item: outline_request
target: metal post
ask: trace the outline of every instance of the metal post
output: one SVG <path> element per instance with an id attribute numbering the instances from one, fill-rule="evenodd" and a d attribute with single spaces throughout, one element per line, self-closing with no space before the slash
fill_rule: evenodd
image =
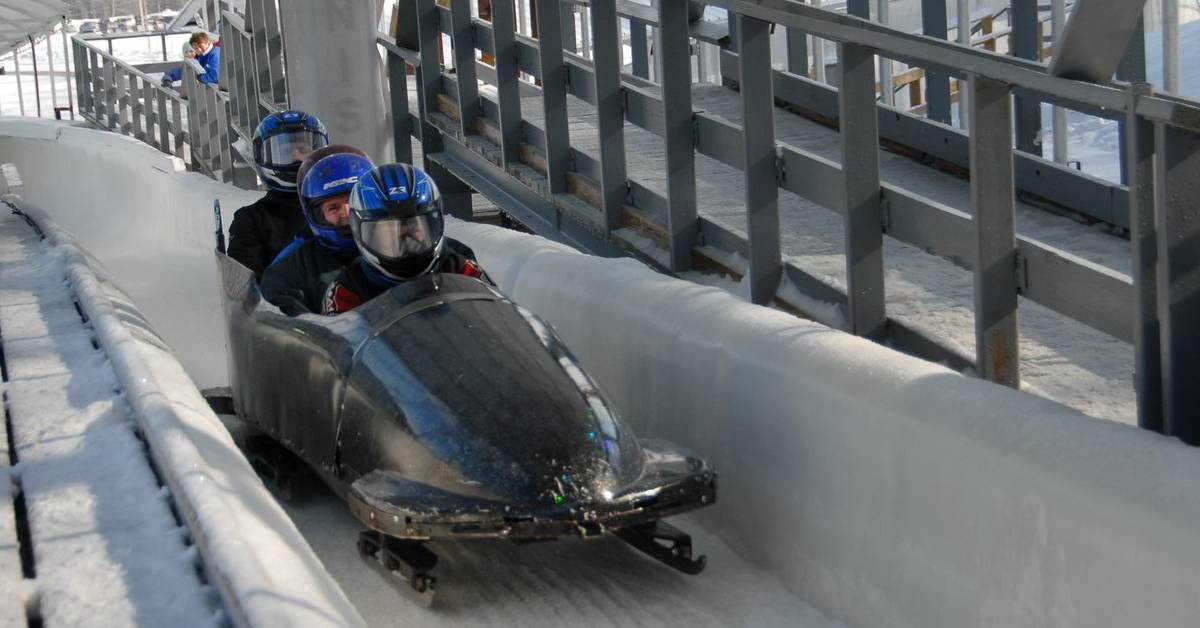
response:
<path id="1" fill-rule="evenodd" d="M 566 90 L 567 72 L 563 62 L 562 31 L 554 29 L 552 25 L 563 22 L 560 12 L 562 0 L 536 0 L 537 19 L 541 27 L 539 31 L 539 64 L 541 69 L 545 140 L 544 151 L 548 184 L 552 195 L 566 192 L 566 177 L 567 165 L 570 159 L 569 128 L 567 117 Z M 572 10 L 567 16 L 571 21 L 575 18 Z"/>
<path id="2" fill-rule="evenodd" d="M 892 85 L 893 67 L 892 61 L 884 56 L 878 56 L 879 88 L 881 102 L 888 105 L 894 105 L 894 94 Z M 890 20 L 889 0 L 877 0 L 877 20 L 880 24 L 887 25 Z"/>
<path id="3" fill-rule="evenodd" d="M 596 97 L 597 122 L 599 141 L 601 208 L 604 216 L 605 231 L 609 232 L 621 228 L 623 221 L 623 209 L 627 192 L 624 129 L 623 95 L 620 83 L 621 61 L 621 48 L 615 2 L 596 2 L 589 7 L 591 32 L 593 39 L 594 86 Z"/>
<path id="4" fill-rule="evenodd" d="M 72 90 L 70 78 L 71 74 L 71 60 L 75 56 L 70 52 L 73 49 L 69 46 L 67 34 L 67 21 L 65 17 L 61 23 L 61 30 L 64 52 L 64 62 L 66 65 L 67 78 L 66 83 L 66 89 L 68 100 L 68 106 L 70 110 L 72 120 L 75 116 L 74 90 Z M 77 77 L 79 72 L 78 64 L 76 64 L 75 72 Z"/>
<path id="5" fill-rule="evenodd" d="M 1177 436 L 1189 444 L 1200 445 L 1200 396 L 1196 389 L 1196 375 L 1200 370 L 1200 283 L 1196 279 L 1200 274 L 1200 258 L 1197 254 L 1197 244 L 1200 240 L 1200 207 L 1195 201 L 1200 195 L 1200 135 L 1160 124 L 1156 127 L 1156 219 L 1159 260 L 1158 309 L 1161 328 L 1162 373 L 1164 388 L 1164 434 Z"/>
<path id="6" fill-rule="evenodd" d="M 20 114 L 23 118 L 26 114 L 23 90 L 23 83 L 19 57 L 19 47 L 15 47 L 13 51 L 14 70 L 17 83 L 17 89 Z"/>
<path id="7" fill-rule="evenodd" d="M 805 77 L 809 76 L 810 67 L 808 55 L 807 37 L 805 33 L 796 29 L 788 28 L 785 34 L 786 39 L 787 71 L 793 74 Z M 884 3 L 887 0 L 879 0 Z"/>
<path id="8" fill-rule="evenodd" d="M 1013 48 L 1010 54 L 1024 59 L 1040 60 L 1040 54 L 1037 33 L 1038 26 L 1037 9 L 1037 0 L 1011 0 L 1010 11 L 1011 40 Z M 1036 98 L 1015 94 L 1016 138 L 1016 146 L 1018 150 L 1040 156 L 1042 152 L 1038 139 L 1041 127 L 1040 104 Z"/>
<path id="9" fill-rule="evenodd" d="M 52 48 L 52 37 L 48 33 L 45 39 L 46 47 L 46 63 L 51 95 L 51 110 L 54 111 L 57 107 L 57 87 L 54 75 L 54 58 Z"/>
<path id="10" fill-rule="evenodd" d="M 960 44 L 969 47 L 971 46 L 971 22 L 969 4 L 969 0 L 957 0 L 956 18 L 957 24 L 957 39 Z M 958 97 L 959 126 L 963 129 L 968 129 L 969 90 L 968 82 L 957 78 Z M 888 0 L 881 0 L 882 4 L 886 6 Z"/>
<path id="11" fill-rule="evenodd" d="M 649 73 L 647 32 L 645 23 L 630 19 L 630 43 L 632 62 L 632 74 L 640 78 L 649 79 Z"/>
<path id="12" fill-rule="evenodd" d="M 480 114 L 480 108 L 475 63 L 475 47 L 472 30 L 470 0 L 450 0 L 452 42 L 458 89 L 458 103 L 461 132 L 465 135 L 476 134 L 475 123 Z"/>
<path id="13" fill-rule="evenodd" d="M 773 91 L 770 49 L 769 23 L 752 17 L 736 15 L 736 24 L 739 53 L 740 89 L 743 114 L 744 166 L 751 302 L 765 306 L 772 302 L 782 279 L 781 245 L 779 228 L 777 151 L 775 144 Z"/>
<path id="14" fill-rule="evenodd" d="M 1147 82 L 1146 69 L 1145 28 L 1144 15 L 1139 14 L 1134 32 L 1118 67 L 1116 74 L 1117 79 L 1131 83 Z M 1129 136 L 1124 126 L 1127 121 L 1119 119 L 1118 123 L 1119 153 L 1123 156 L 1127 153 L 1126 141 Z M 1120 163 L 1120 180 L 1122 184 L 1129 185 L 1128 160 L 1121 158 Z"/>
<path id="15" fill-rule="evenodd" d="M 851 333 L 879 339 L 885 332 L 886 323 L 878 147 L 878 118 L 876 112 L 874 55 L 869 49 L 851 44 L 840 44 L 839 49 L 839 125 L 842 144 L 842 171 L 845 195 L 845 238 L 848 290 L 848 315 Z"/>
<path id="16" fill-rule="evenodd" d="M 439 54 L 441 39 L 438 11 L 433 0 L 416 0 L 416 16 L 418 29 L 420 64 L 417 75 L 419 88 L 418 99 L 421 124 L 421 138 L 424 167 L 438 185 L 443 197 L 443 205 L 449 214 L 469 221 L 473 216 L 471 189 L 430 157 L 443 150 L 443 141 L 440 131 L 428 121 L 431 114 L 437 110 L 437 96 L 441 89 L 442 75 Z M 469 43 L 473 56 L 466 65 L 470 67 L 470 84 L 477 90 L 474 75 L 473 43 Z M 460 74 L 459 81 L 460 107 L 464 81 Z M 478 111 L 478 97 L 473 101 Z M 468 30 L 467 41 L 471 41 Z M 454 46 L 457 51 L 461 46 Z M 469 22 L 469 9 L 467 16 Z"/>
<path id="17" fill-rule="evenodd" d="M 971 76 L 971 103 L 969 149 L 971 198 L 977 237 L 977 248 L 974 271 L 977 368 L 979 377 L 1015 388 L 1019 387 L 1019 366 L 1017 312 L 1018 299 L 1017 270 L 1017 250 L 1015 236 L 1015 198 L 1011 141 L 1012 116 L 1009 89 L 1004 83 L 978 76 Z"/>
<path id="18" fill-rule="evenodd" d="M 1068 147 L 1066 133 L 1066 109 L 1055 105 L 1052 109 L 1053 157 L 1054 161 L 1064 164 L 1068 163 Z M 1051 0 L 1051 27 L 1053 35 L 1052 43 L 1055 56 L 1061 50 L 1066 19 L 1065 0 Z"/>
<path id="19" fill-rule="evenodd" d="M 158 126 L 158 146 L 161 151 L 168 154 L 171 154 L 171 130 L 169 121 L 167 115 L 167 103 L 166 90 L 159 86 L 152 85 L 155 94 L 156 106 L 156 119 Z"/>
<path id="20" fill-rule="evenodd" d="M 396 55 L 390 53 L 387 57 L 387 67 L 391 104 L 390 108 L 392 119 L 394 158 L 398 163 L 412 163 L 412 132 L 407 91 L 407 65 L 403 59 Z"/>
<path id="21" fill-rule="evenodd" d="M 686 3 L 667 1 L 658 3 L 659 24 L 662 43 L 657 55 L 660 65 L 658 72 L 663 100 L 666 162 L 670 269 L 674 272 L 683 272 L 691 269 L 691 257 L 698 229 L 697 221 L 693 114 L 691 95 L 690 37 L 688 30 L 688 8 Z"/>
<path id="22" fill-rule="evenodd" d="M 33 73 L 35 88 L 35 92 L 37 111 L 37 117 L 42 117 L 42 107 L 40 97 L 40 87 L 39 74 L 36 57 L 36 47 L 32 36 L 26 36 L 30 44 L 31 58 L 31 62 L 33 66 Z"/>
<path id="23" fill-rule="evenodd" d="M 577 51 L 576 28 L 576 5 L 570 2 L 567 5 L 567 12 L 563 18 L 559 20 L 562 26 L 561 33 L 562 49 L 573 53 Z M 540 7 L 539 9 L 539 23 L 541 23 Z M 561 16 L 561 0 L 560 1 L 559 13 Z M 539 41 L 541 38 L 541 33 L 539 33 Z"/>
<path id="24" fill-rule="evenodd" d="M 814 77 L 817 82 L 826 83 L 826 73 L 824 49 L 824 40 L 814 35 L 811 41 L 811 47 L 813 55 Z M 812 0 L 811 4 L 818 9 L 822 6 L 822 0 Z"/>
<path id="25" fill-rule="evenodd" d="M 1179 51 L 1179 0 L 1162 0 L 1162 26 L 1163 90 L 1167 92 L 1177 92 L 1180 84 Z"/>
<path id="26" fill-rule="evenodd" d="M 950 123 L 949 76 L 943 72 L 934 71 L 926 67 L 925 73 L 927 110 L 929 119 L 944 123 Z M 947 14 L 945 0 L 921 0 L 922 30 L 924 35 L 944 40 L 947 39 Z"/>
<path id="27" fill-rule="evenodd" d="M 1162 359 L 1156 276 L 1157 264 L 1157 247 L 1154 208 L 1154 125 L 1133 113 L 1137 97 L 1153 92 L 1149 83 L 1139 83 L 1128 86 L 1129 105 L 1124 126 L 1126 135 L 1122 157 L 1126 164 L 1125 171 L 1129 173 L 1130 233 L 1133 284 L 1137 302 L 1134 312 L 1135 370 L 1134 378 L 1137 395 L 1137 414 L 1139 427 L 1159 432 L 1163 431 L 1163 400 Z"/>
<path id="28" fill-rule="evenodd" d="M 492 3 L 492 22 L 495 47 L 495 64 L 501 141 L 502 163 L 505 168 L 519 161 L 518 148 L 521 141 L 521 120 L 520 87 L 517 62 L 518 52 L 515 42 L 515 28 L 513 6 L 509 0 L 503 0 Z M 556 30 L 552 24 L 541 30 Z"/>

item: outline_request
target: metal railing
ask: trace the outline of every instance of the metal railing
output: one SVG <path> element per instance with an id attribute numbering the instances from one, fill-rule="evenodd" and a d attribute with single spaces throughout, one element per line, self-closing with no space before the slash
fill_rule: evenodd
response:
<path id="1" fill-rule="evenodd" d="M 411 156 L 406 132 L 421 139 L 426 162 L 455 174 L 538 232 L 605 255 L 627 251 L 667 271 L 682 272 L 705 260 L 704 248 L 745 255 L 753 301 L 761 303 L 788 301 L 778 290 L 784 276 L 811 298 L 840 305 L 849 331 L 956 364 L 962 362 L 888 316 L 884 307 L 883 234 L 939 256 L 975 273 L 976 369 L 983 378 L 1013 386 L 1019 382 L 1017 311 L 1019 295 L 1137 346 L 1140 422 L 1200 443 L 1200 395 L 1191 394 L 1184 382 L 1200 363 L 1200 289 L 1187 280 L 1200 264 L 1182 244 L 1200 241 L 1200 218 L 1187 199 L 1199 199 L 1200 111 L 1196 103 L 1150 93 L 1144 85 L 1091 84 L 1048 76 L 1042 64 L 897 31 L 853 16 L 836 14 L 791 0 L 714 0 L 729 12 L 734 36 L 722 41 L 724 78 L 740 90 L 744 125 L 692 107 L 691 43 L 709 34 L 684 3 L 662 2 L 655 10 L 622 10 L 626 3 L 593 3 L 588 7 L 591 57 L 566 52 L 562 38 L 560 1 L 534 1 L 540 38 L 513 34 L 512 3 L 492 3 L 490 21 L 471 18 L 469 1 L 401 0 L 402 20 L 416 26 L 386 42 L 398 160 Z M 1133 280 L 1015 232 L 1017 167 L 1012 148 L 1013 94 L 1124 120 L 1129 130 L 1129 215 L 1135 260 Z M 874 54 L 969 81 L 971 132 L 966 136 L 973 216 L 879 180 L 878 152 L 881 138 Z M 834 163 L 774 138 L 774 102 L 807 90 L 806 79 L 772 69 L 769 46 L 772 24 L 837 42 L 839 90 L 832 91 L 841 125 L 842 162 Z M 787 190 L 844 216 L 848 291 L 843 293 L 781 258 L 778 191 Z M 696 213 L 695 156 L 704 155 L 743 172 L 747 224 L 743 236 Z M 625 122 L 661 137 L 665 151 L 666 194 L 655 192 L 626 171 Z M 621 72 L 618 19 L 636 20 L 660 37 L 658 83 Z M 598 149 L 590 154 L 571 142 L 566 114 L 568 94 L 595 107 Z M 521 113 L 520 97 L 532 91 L 540 97 L 542 112 L 531 119 Z M 406 67 L 416 67 L 418 112 L 409 113 Z M 453 73 L 444 69 L 438 55 L 454 62 Z"/>
<path id="2" fill-rule="evenodd" d="M 117 58 L 109 51 L 103 50 L 87 37 L 77 35 L 71 38 L 75 72 L 74 76 L 79 115 L 96 126 L 136 138 L 168 154 L 172 154 L 190 164 L 192 160 L 192 135 L 187 128 L 188 119 L 185 102 L 177 91 L 161 86 L 160 80 Z"/>

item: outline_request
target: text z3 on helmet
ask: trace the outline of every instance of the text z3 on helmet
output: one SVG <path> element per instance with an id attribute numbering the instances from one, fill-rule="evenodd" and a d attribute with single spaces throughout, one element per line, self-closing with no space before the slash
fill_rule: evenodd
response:
<path id="1" fill-rule="evenodd" d="M 316 116 L 302 111 L 288 110 L 269 115 L 260 122 L 253 136 L 254 159 L 260 175 L 271 188 L 286 191 L 296 189 L 296 175 L 300 165 L 309 153 L 328 145 L 329 141 L 325 127 Z"/>
<path id="2" fill-rule="evenodd" d="M 353 190 L 350 200 L 350 223 L 352 234 L 364 259 L 384 275 L 396 280 L 407 280 L 428 273 L 440 255 L 443 247 L 444 220 L 439 190 L 426 172 L 407 164 L 388 164 L 377 167 L 361 178 Z"/>
<path id="3" fill-rule="evenodd" d="M 299 193 L 301 205 L 307 222 L 320 245 L 337 250 L 354 250 L 355 244 L 348 223 L 337 224 L 329 222 L 322 207 L 325 203 L 339 200 L 345 204 L 356 183 L 373 168 L 373 163 L 366 157 L 353 153 L 338 153 L 323 157 L 307 168 Z"/>

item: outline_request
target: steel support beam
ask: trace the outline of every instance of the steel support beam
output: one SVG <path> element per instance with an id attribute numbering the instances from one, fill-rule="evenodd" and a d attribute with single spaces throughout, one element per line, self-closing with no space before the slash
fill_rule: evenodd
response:
<path id="1" fill-rule="evenodd" d="M 793 28 L 788 28 L 785 35 L 786 39 L 786 54 L 787 62 L 786 67 L 788 72 L 802 76 L 808 77 L 810 72 L 809 55 L 806 33 Z"/>
<path id="2" fill-rule="evenodd" d="M 739 47 L 740 87 L 744 121 L 743 146 L 751 302 L 763 305 L 772 303 L 782 278 L 782 268 L 778 200 L 778 173 L 774 126 L 774 105 L 772 91 L 769 23 L 739 14 L 736 29 Z"/>
<path id="3" fill-rule="evenodd" d="M 1164 388 L 1164 434 L 1179 437 L 1189 444 L 1200 445 L 1200 396 L 1197 392 L 1196 377 L 1200 370 L 1200 205 L 1196 201 L 1200 196 L 1200 135 L 1163 125 L 1156 125 L 1157 226 L 1159 261 L 1159 315 L 1161 327 L 1162 372 Z"/>
<path id="4" fill-rule="evenodd" d="M 690 38 L 688 31 L 688 8 L 686 3 L 669 1 L 660 2 L 658 7 L 662 47 L 658 54 L 661 65 L 660 75 L 665 135 L 668 213 L 667 228 L 669 240 L 670 268 L 673 272 L 690 271 L 692 252 L 698 233 L 697 221 L 694 137 L 691 92 Z"/>
<path id="5" fill-rule="evenodd" d="M 876 114 L 874 55 L 869 49 L 851 44 L 841 44 L 839 48 L 839 119 L 847 122 L 840 125 L 845 206 L 845 238 L 848 292 L 848 316 L 851 333 L 878 339 L 884 335 L 886 323 L 878 145 L 878 131 Z"/>
<path id="6" fill-rule="evenodd" d="M 454 68 L 458 81 L 458 102 L 460 129 L 463 135 L 475 134 L 475 121 L 480 112 L 479 105 L 475 63 L 475 45 L 472 30 L 472 19 L 470 9 L 471 0 L 450 0 L 451 14 L 452 43 L 454 60 Z"/>
<path id="7" fill-rule="evenodd" d="M 496 86 L 498 94 L 499 116 L 502 162 L 506 168 L 518 161 L 518 148 L 521 138 L 520 134 L 521 124 L 520 84 L 518 78 L 517 49 L 515 43 L 515 24 L 512 1 L 504 0 L 492 3 L 492 20 L 494 37 Z"/>
<path id="8" fill-rule="evenodd" d="M 977 243 L 974 271 L 977 371 L 982 378 L 1015 388 L 1019 387 L 1017 248 L 1015 233 L 1015 207 L 1011 134 L 1012 117 L 1009 88 L 1004 83 L 981 77 L 972 77 L 970 81 L 971 94 L 970 131 L 971 192 Z"/>
<path id="9" fill-rule="evenodd" d="M 926 67 L 925 79 L 929 118 L 947 124 L 951 122 L 950 111 L 949 75 L 934 68 Z M 924 35 L 942 40 L 947 40 L 947 19 L 946 0 L 921 0 L 922 31 Z"/>
<path id="10" fill-rule="evenodd" d="M 593 75 L 596 98 L 597 122 L 599 141 L 601 204 L 605 227 L 608 232 L 621 228 L 627 189 L 624 132 L 624 110 L 621 86 L 621 50 L 616 9 L 613 2 L 598 2 L 589 8 L 593 45 Z"/>
<path id="11" fill-rule="evenodd" d="M 560 31 L 554 31 L 547 26 L 564 22 L 560 13 L 562 0 L 536 0 L 538 22 L 542 27 L 539 33 L 540 41 L 538 55 L 542 81 L 542 100 L 545 130 L 544 153 L 546 158 L 548 184 L 552 195 L 566 192 L 566 173 L 569 168 L 570 153 L 566 98 L 567 88 L 567 71 L 563 61 L 563 51 Z M 574 10 L 565 16 L 574 24 Z"/>
<path id="12" fill-rule="evenodd" d="M 1011 0 L 1009 16 L 1012 34 L 1011 38 L 1013 55 L 1027 60 L 1039 60 L 1040 54 L 1039 47 L 1037 5 L 1038 0 Z M 1040 105 L 1039 100 L 1031 95 L 1018 93 L 1015 97 L 1016 135 L 1016 145 L 1018 150 L 1040 156 L 1042 152 L 1038 139 L 1041 128 Z"/>
<path id="13" fill-rule="evenodd" d="M 392 117 L 393 149 L 395 160 L 400 163 L 412 163 L 413 156 L 412 147 L 412 130 L 408 98 L 407 63 L 397 55 L 388 55 L 386 61 L 391 105 L 389 109 Z"/>
<path id="14" fill-rule="evenodd" d="M 630 26 L 630 42 L 632 67 L 630 72 L 635 76 L 645 79 L 649 79 L 649 49 L 647 39 L 647 29 L 645 23 L 634 20 L 629 20 Z"/>
<path id="15" fill-rule="evenodd" d="M 1157 276 L 1158 257 L 1154 191 L 1154 164 L 1155 152 L 1154 124 L 1131 114 L 1123 125 L 1125 134 L 1123 160 L 1129 177 L 1132 273 L 1134 291 L 1137 304 L 1134 310 L 1135 388 L 1137 395 L 1137 418 L 1139 427 L 1159 432 L 1163 432 L 1163 391 L 1160 325 L 1158 313 Z M 1130 84 L 1130 100 L 1138 95 L 1150 92 L 1151 87 L 1148 83 Z"/>

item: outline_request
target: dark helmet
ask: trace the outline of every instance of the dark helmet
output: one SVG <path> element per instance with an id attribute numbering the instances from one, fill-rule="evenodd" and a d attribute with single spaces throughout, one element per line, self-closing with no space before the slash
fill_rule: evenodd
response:
<path id="1" fill-rule="evenodd" d="M 319 244 L 337 250 L 354 250 L 355 243 L 348 226 L 337 227 L 327 222 L 321 209 L 322 202 L 339 195 L 348 195 L 360 178 L 372 169 L 373 163 L 366 157 L 351 153 L 339 153 L 324 157 L 314 163 L 307 169 L 302 186 L 299 192 L 301 205 L 306 219 Z"/>
<path id="2" fill-rule="evenodd" d="M 388 164 L 377 167 L 362 177 L 352 191 L 350 202 L 350 217 L 351 231 L 362 257 L 377 270 L 394 280 L 408 280 L 429 272 L 442 252 L 444 224 L 440 193 L 433 181 L 424 171 L 407 164 Z"/>
<path id="3" fill-rule="evenodd" d="M 288 110 L 269 115 L 260 122 L 253 136 L 254 159 L 260 175 L 272 188 L 280 190 L 292 190 L 296 188 L 296 175 L 301 162 L 312 151 L 326 146 L 329 142 L 325 127 L 316 116 L 302 111 Z"/>

